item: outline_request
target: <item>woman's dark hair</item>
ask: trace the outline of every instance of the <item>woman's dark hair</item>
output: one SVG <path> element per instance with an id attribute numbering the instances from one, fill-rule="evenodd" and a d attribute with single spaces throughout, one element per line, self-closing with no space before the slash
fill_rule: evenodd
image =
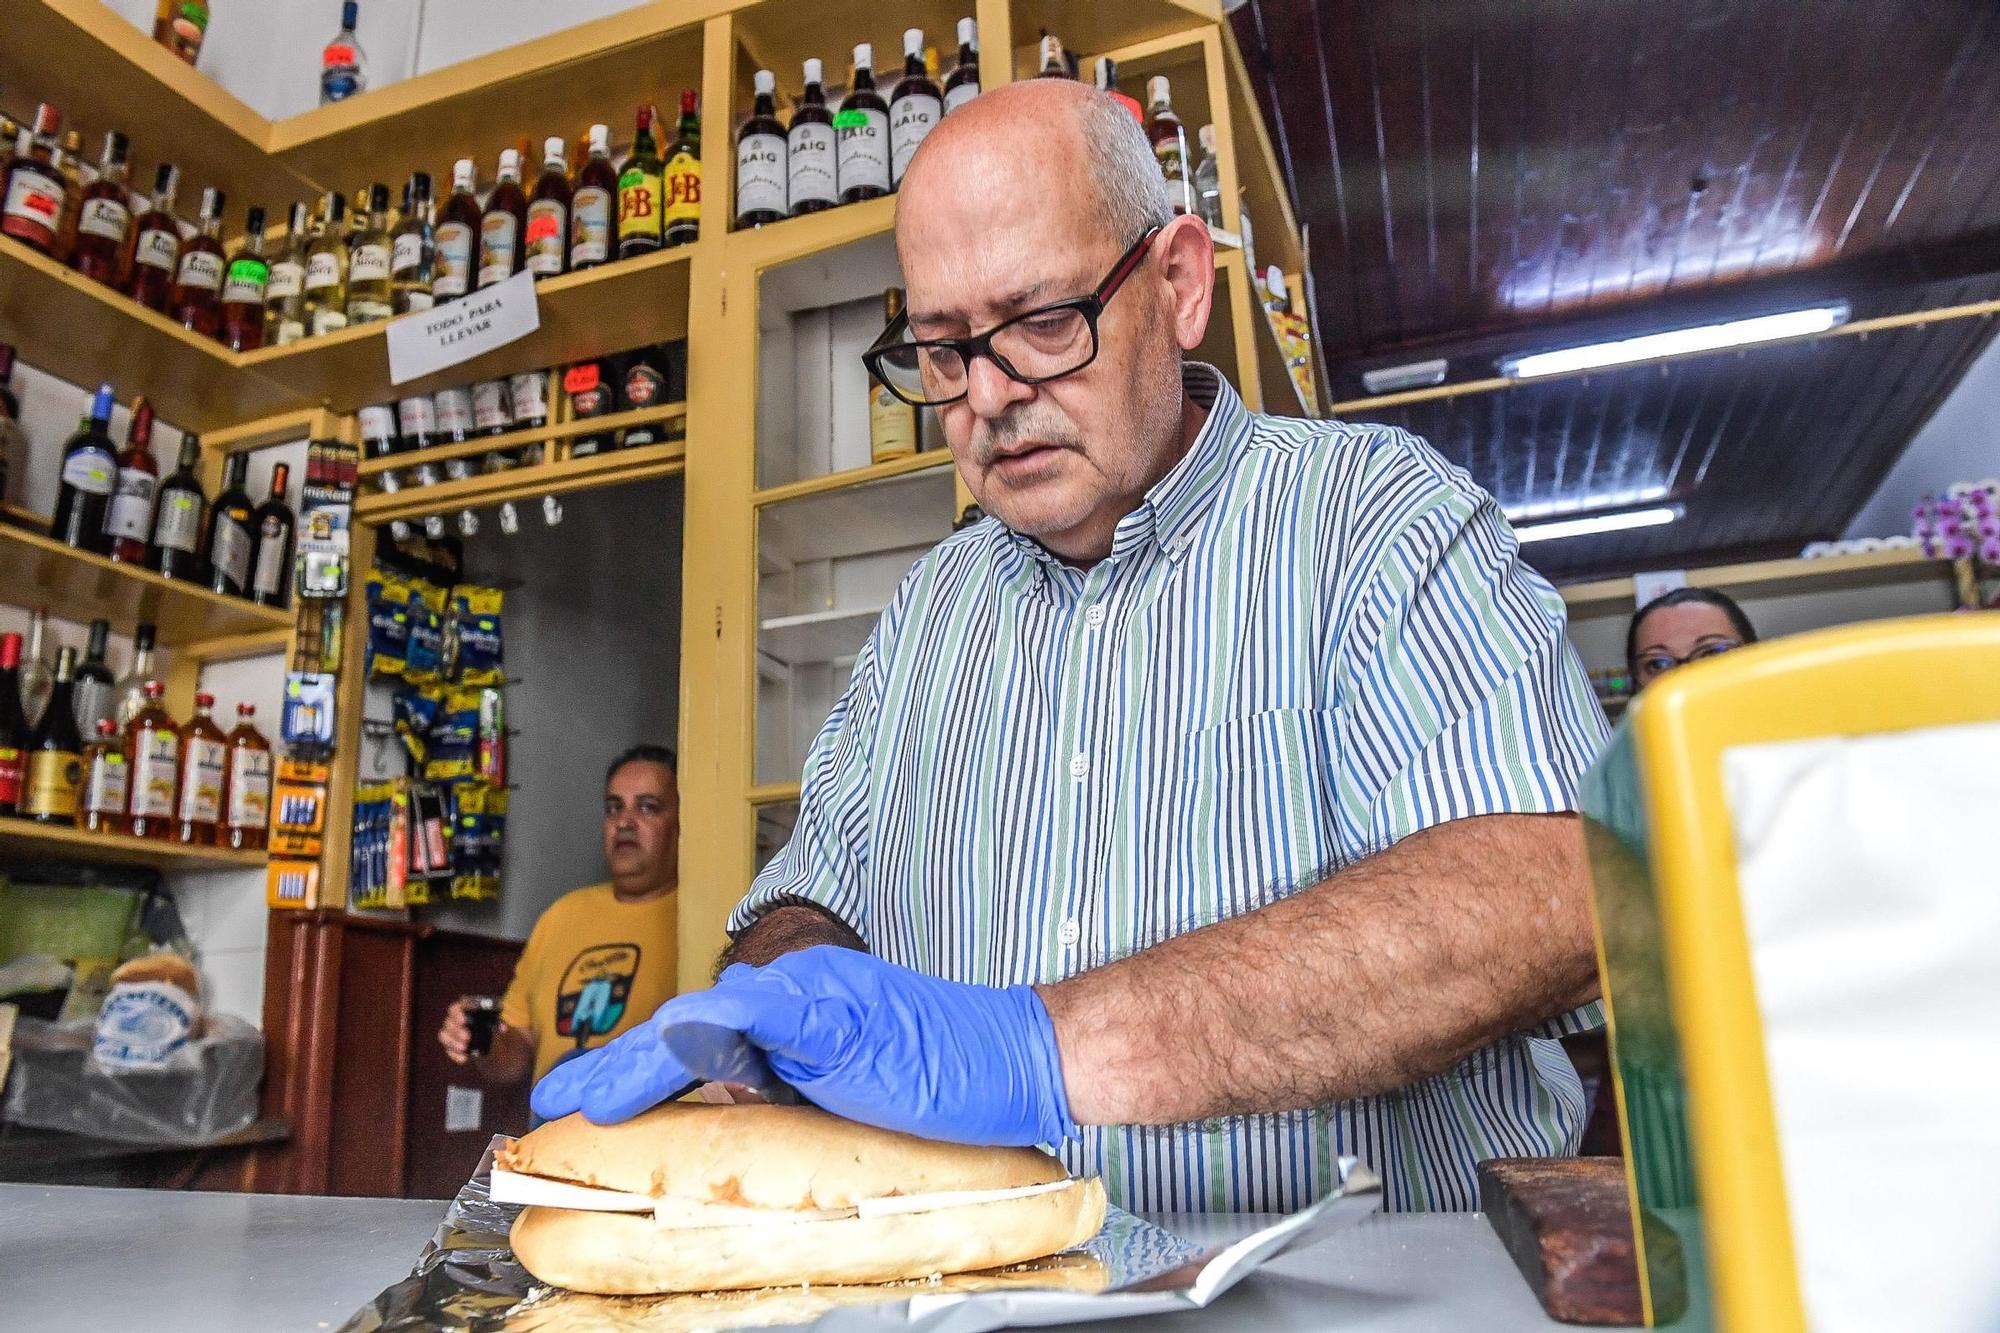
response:
<path id="1" fill-rule="evenodd" d="M 1699 587 L 1682 587 L 1665 593 L 1649 602 L 1634 615 L 1629 625 L 1625 648 L 1628 671 L 1636 678 L 1638 669 L 1639 630 L 1644 620 L 1654 611 L 1678 605 L 1697 603 L 1713 607 L 1725 613 L 1743 644 L 1756 643 L 1757 636 L 1753 626 L 1740 606 L 1729 596 L 1717 590 Z"/>
<path id="2" fill-rule="evenodd" d="M 677 757 L 673 749 L 655 744 L 642 743 L 631 747 L 617 756 L 608 767 L 605 781 L 607 786 L 620 770 L 629 764 L 637 762 L 649 762 L 663 765 L 677 776 Z"/>

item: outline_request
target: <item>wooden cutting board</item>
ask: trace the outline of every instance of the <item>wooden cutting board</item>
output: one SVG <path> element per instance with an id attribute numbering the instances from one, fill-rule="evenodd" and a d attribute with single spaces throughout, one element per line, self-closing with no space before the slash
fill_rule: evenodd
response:
<path id="1" fill-rule="evenodd" d="M 1500 1158 L 1479 1164 L 1481 1208 L 1548 1315 L 1561 1322 L 1639 1327 L 1643 1320 L 1633 1228 L 1623 1160 L 1618 1157 Z M 1657 1325 L 1669 1324 L 1686 1309 L 1685 1271 L 1678 1236 L 1649 1213 L 1644 1213 L 1646 1244 L 1655 1261 L 1654 1318 Z"/>

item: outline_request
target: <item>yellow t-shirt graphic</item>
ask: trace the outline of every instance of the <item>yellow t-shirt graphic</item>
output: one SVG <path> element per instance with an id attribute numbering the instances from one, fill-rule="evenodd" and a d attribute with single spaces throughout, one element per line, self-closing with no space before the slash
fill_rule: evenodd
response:
<path id="1" fill-rule="evenodd" d="M 600 1046 L 645 1019 L 676 992 L 676 892 L 636 905 L 619 901 L 608 884 L 575 890 L 557 901 L 537 921 L 502 1003 L 502 1020 L 511 1027 L 531 1027 L 536 1039 L 535 1078 L 539 1079 L 565 1057 Z"/>

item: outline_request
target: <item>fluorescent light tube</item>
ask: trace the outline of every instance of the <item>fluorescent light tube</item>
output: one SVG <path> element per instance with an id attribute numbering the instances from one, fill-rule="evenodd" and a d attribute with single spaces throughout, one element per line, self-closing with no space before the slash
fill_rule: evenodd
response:
<path id="1" fill-rule="evenodd" d="M 1500 363 L 1501 374 L 1511 379 L 1528 379 L 1794 338 L 1821 332 L 1847 322 L 1851 307 L 1843 303 L 1672 330 L 1612 341 L 1504 358 Z"/>
<path id="2" fill-rule="evenodd" d="M 1683 509 L 1679 504 L 1599 514 L 1527 525 L 1514 529 L 1518 540 L 1522 544 L 1594 534 L 1666 525 L 1682 517 Z"/>
<path id="3" fill-rule="evenodd" d="M 1370 394 L 1382 394 L 1442 384 L 1448 371 L 1448 361 L 1442 358 L 1425 361 L 1367 371 L 1362 376 L 1364 387 Z"/>

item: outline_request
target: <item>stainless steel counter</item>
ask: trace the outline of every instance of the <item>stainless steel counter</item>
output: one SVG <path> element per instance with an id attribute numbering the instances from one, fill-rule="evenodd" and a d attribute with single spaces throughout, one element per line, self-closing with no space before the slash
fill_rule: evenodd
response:
<path id="1" fill-rule="evenodd" d="M 443 1214 L 444 1202 L 125 1190 L 0 1184 L 0 1331 L 29 1333 L 138 1328 L 154 1333 L 310 1333 L 337 1328 L 358 1308 L 407 1271 Z M 1494 1333 L 1567 1328 L 1546 1319 L 1483 1218 L 1473 1215 L 1380 1215 L 1254 1275 L 1205 1311 L 1151 1320 L 1149 1333 L 1427 1333 L 1466 1329 Z M 1200 1243 L 1223 1243 L 1269 1219 L 1169 1216 L 1154 1220 Z M 1136 1321 L 1086 1326 L 1107 1333 L 1135 1333 Z"/>

